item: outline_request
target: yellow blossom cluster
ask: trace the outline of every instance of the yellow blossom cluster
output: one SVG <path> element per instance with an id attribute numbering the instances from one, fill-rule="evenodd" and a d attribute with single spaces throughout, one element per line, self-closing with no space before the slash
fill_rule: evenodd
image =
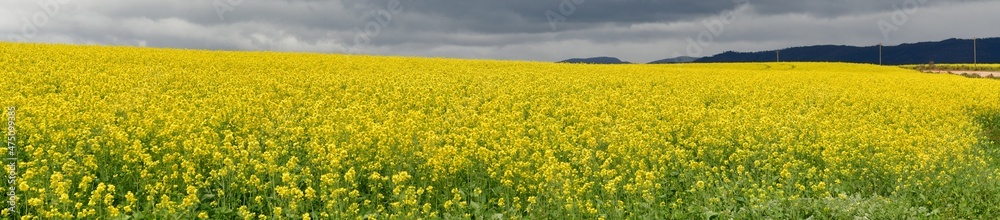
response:
<path id="1" fill-rule="evenodd" d="M 122 47 L 0 43 L 0 106 L 17 106 L 18 213 L 21 219 L 404 219 L 437 218 L 584 219 L 800 218 L 901 217 L 973 218 L 1000 214 L 1000 184 L 997 158 L 982 134 L 988 131 L 976 119 L 1000 114 L 1000 81 L 921 73 L 894 67 L 831 63 L 764 63 L 648 65 L 588 65 L 529 62 L 292 53 L 230 52 Z"/>

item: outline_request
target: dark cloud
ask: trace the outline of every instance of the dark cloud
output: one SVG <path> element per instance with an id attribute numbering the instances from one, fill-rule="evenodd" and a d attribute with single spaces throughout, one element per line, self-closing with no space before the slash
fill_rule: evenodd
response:
<path id="1" fill-rule="evenodd" d="M 463 0 L 349 0 L 335 1 L 313 0 L 208 0 L 201 1 L 51 0 L 27 1 L 0 0 L 0 38 L 26 41 L 116 44 L 209 49 L 350 52 L 382 54 L 555 61 L 571 57 L 596 56 L 615 56 L 636 62 L 650 61 L 675 55 L 707 55 L 728 50 L 763 50 L 800 45 L 821 44 L 873 45 L 883 42 L 887 44 L 944 39 L 953 37 L 1000 36 L 1000 31 L 992 21 L 999 20 L 1000 1 L 966 0 L 939 1 L 933 0 L 895 0 L 881 1 L 859 0 L 746 0 L 747 6 L 741 6 L 741 0 L 696 1 L 686 0 Z M 716 26 L 730 11 L 732 21 Z M 889 32 L 878 23 L 887 21 L 893 26 Z M 899 21 L 899 14 L 905 14 L 905 22 L 893 22 L 893 15 Z M 708 40 L 693 47 L 691 41 Z M 552 15 L 559 19 L 553 30 Z M 45 24 L 34 21 L 41 14 Z M 27 32 L 25 26 L 31 26 L 36 30 Z M 699 54 L 689 53 L 698 48 Z"/>
<path id="2" fill-rule="evenodd" d="M 491 33 L 496 32 L 504 33 L 519 32 L 552 31 L 549 26 L 550 17 L 545 14 L 550 11 L 567 17 L 560 27 L 575 28 L 588 28 L 596 24 L 613 24 L 662 23 L 690 21 L 717 14 L 725 10 L 732 10 L 744 3 L 755 5 L 756 12 L 763 15 L 804 14 L 825 18 L 891 11 L 908 6 L 907 1 L 833 0 L 800 0 L 796 1 L 778 0 L 713 0 L 703 1 L 681 0 L 609 0 L 605 1 L 593 0 L 467 0 L 463 1 L 445 0 L 398 0 L 407 7 L 408 12 L 413 13 L 434 15 L 450 22 L 449 29 Z M 924 7 L 945 4 L 956 4 L 978 0 L 953 0 L 949 1 L 921 0 L 911 1 Z M 391 0 L 365 0 L 362 8 L 375 9 L 386 6 Z"/>

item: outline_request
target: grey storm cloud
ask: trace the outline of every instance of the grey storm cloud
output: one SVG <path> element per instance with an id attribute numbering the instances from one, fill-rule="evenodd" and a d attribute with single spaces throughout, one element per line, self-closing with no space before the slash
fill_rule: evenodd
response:
<path id="1" fill-rule="evenodd" d="M 903 1 L 837 0 L 801 0 L 797 1 L 777 0 L 711 0 L 705 1 L 683 0 L 610 0 L 606 1 L 594 0 L 507 0 L 503 1 L 487 0 L 468 0 L 464 1 L 444 0 L 400 0 L 410 3 L 410 12 L 435 15 L 459 25 L 452 27 L 483 32 L 516 32 L 549 31 L 548 26 L 549 17 L 544 15 L 548 11 L 559 12 L 572 11 L 566 23 L 572 25 L 578 24 L 634 24 L 638 23 L 688 21 L 715 14 L 725 10 L 733 9 L 743 2 L 750 3 L 757 6 L 757 12 L 763 14 L 781 14 L 798 13 L 814 15 L 820 17 L 832 17 L 894 10 L 903 7 Z M 368 8 L 377 8 L 387 5 L 390 0 L 365 1 Z M 930 5 L 939 3 L 929 0 L 922 0 L 923 4 Z M 970 2 L 961 0 L 949 2 Z M 583 25 L 574 27 L 588 27 Z"/>
<path id="2" fill-rule="evenodd" d="M 0 36 L 5 41 L 48 42 L 236 50 L 263 50 L 474 58 L 554 61 L 573 57 L 614 56 L 635 62 L 644 62 L 679 55 L 705 56 L 729 50 L 742 51 L 768 50 L 794 46 L 820 44 L 874 45 L 961 38 L 1000 36 L 1000 28 L 992 21 L 1000 20 L 1000 1 L 968 0 L 893 0 L 881 1 L 859 0 L 710 0 L 706 1 L 682 0 L 424 0 L 212 0 L 190 1 L 147 0 L 141 1 L 112 0 L 0 0 Z"/>

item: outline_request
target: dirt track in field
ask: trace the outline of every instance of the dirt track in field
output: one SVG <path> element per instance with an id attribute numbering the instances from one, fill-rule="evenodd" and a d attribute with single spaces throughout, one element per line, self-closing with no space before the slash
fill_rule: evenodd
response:
<path id="1" fill-rule="evenodd" d="M 973 71 L 955 70 L 951 71 L 947 70 L 931 70 L 925 72 L 936 73 L 946 73 L 955 74 L 959 75 L 964 74 L 978 75 L 982 77 L 1000 77 L 1000 72 L 984 71 Z"/>

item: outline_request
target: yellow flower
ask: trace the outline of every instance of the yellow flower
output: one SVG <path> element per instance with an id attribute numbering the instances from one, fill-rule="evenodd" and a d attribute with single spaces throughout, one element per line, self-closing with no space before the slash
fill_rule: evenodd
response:
<path id="1" fill-rule="evenodd" d="M 28 204 L 32 206 L 40 206 L 44 203 L 43 202 L 41 199 L 37 198 L 32 198 L 28 200 Z"/>

